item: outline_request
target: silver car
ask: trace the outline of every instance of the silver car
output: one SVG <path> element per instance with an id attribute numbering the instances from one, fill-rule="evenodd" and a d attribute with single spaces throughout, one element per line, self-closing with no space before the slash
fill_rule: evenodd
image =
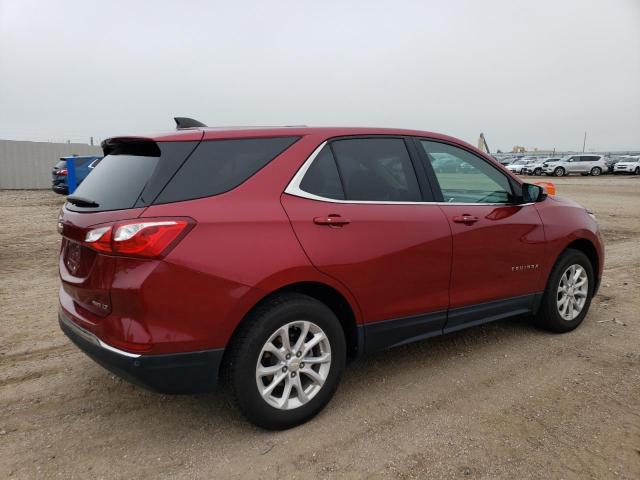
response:
<path id="1" fill-rule="evenodd" d="M 558 157 L 549 157 L 547 158 L 537 159 L 537 160 L 525 166 L 522 170 L 522 174 L 529 175 L 539 176 L 544 174 L 544 169 L 548 163 L 552 162 L 556 162 L 562 159 Z"/>
<path id="2" fill-rule="evenodd" d="M 624 173 L 631 174 L 640 175 L 640 156 L 627 156 L 629 157 L 622 158 L 614 165 L 613 170 L 613 174 L 619 174 Z"/>
<path id="3" fill-rule="evenodd" d="M 544 173 L 559 177 L 575 173 L 579 173 L 583 175 L 589 175 L 598 176 L 609 170 L 604 156 L 592 154 L 579 154 L 577 155 L 571 155 L 564 157 L 560 160 L 555 162 L 548 162 L 544 168 Z"/>
<path id="4" fill-rule="evenodd" d="M 525 167 L 531 163 L 535 161 L 535 157 L 524 157 L 524 158 L 517 160 L 509 164 L 505 167 L 512 172 L 518 174 L 522 174 Z"/>

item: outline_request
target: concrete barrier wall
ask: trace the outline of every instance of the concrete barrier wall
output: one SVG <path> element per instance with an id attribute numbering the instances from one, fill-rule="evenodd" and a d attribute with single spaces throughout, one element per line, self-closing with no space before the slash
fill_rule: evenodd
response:
<path id="1" fill-rule="evenodd" d="M 51 187 L 51 170 L 61 157 L 68 156 L 73 154 L 82 155 L 102 155 L 101 147 L 84 144 L 70 143 L 58 143 L 0 140 L 0 189 L 45 189 Z"/>

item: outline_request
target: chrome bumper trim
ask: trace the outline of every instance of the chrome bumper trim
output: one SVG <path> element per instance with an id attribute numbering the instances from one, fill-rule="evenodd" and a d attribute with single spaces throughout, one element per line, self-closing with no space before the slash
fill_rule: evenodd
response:
<path id="1" fill-rule="evenodd" d="M 65 313 L 61 311 L 60 319 L 67 327 L 86 340 L 104 349 L 125 357 L 132 358 L 139 358 L 141 355 L 120 350 L 102 341 L 95 335 L 79 326 L 69 319 Z"/>

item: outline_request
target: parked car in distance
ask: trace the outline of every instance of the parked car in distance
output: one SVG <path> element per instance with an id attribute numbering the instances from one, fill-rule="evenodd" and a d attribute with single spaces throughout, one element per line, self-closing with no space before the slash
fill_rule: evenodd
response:
<path id="1" fill-rule="evenodd" d="M 116 137 L 103 142 L 105 157 L 61 208 L 57 227 L 62 236 L 58 319 L 61 329 L 77 346 L 104 367 L 135 383 L 167 393 L 209 391 L 221 380 L 243 414 L 254 423 L 268 429 L 287 429 L 314 417 L 332 398 L 347 363 L 369 353 L 515 315 L 530 315 L 537 325 L 555 333 L 572 331 L 583 321 L 600 282 L 604 262 L 602 241 L 594 215 L 570 199 L 548 195 L 541 186 L 525 183 L 475 147 L 449 136 L 422 131 L 373 128 L 318 128 L 300 127 L 215 129 L 191 127 L 152 136 Z M 435 170 L 445 157 L 470 172 Z"/>
<path id="2" fill-rule="evenodd" d="M 79 185 L 97 165 L 103 157 L 94 155 L 92 156 L 79 156 L 61 157 L 52 170 L 52 190 L 56 193 L 66 195 L 68 194 L 68 176 L 67 159 L 74 159 L 76 179 L 76 185 Z"/>
<path id="3" fill-rule="evenodd" d="M 523 167 L 521 173 L 524 175 L 529 175 L 540 176 L 544 174 L 544 169 L 548 163 L 558 161 L 562 159 L 558 157 L 546 157 L 548 158 L 537 159 Z"/>
<path id="4" fill-rule="evenodd" d="M 518 159 L 516 157 L 512 157 L 508 156 L 510 157 L 502 157 L 498 158 L 498 162 L 504 166 L 505 166 Z"/>
<path id="5" fill-rule="evenodd" d="M 522 174 L 525 167 L 534 162 L 535 162 L 535 158 L 528 157 L 518 160 L 505 166 L 510 171 L 517 174 Z"/>
<path id="6" fill-rule="evenodd" d="M 575 155 L 569 155 L 564 157 L 558 161 L 548 162 L 544 169 L 545 174 L 559 177 L 575 173 L 586 175 L 598 176 L 608 171 L 604 155 L 586 154 L 577 154 Z"/>
<path id="7" fill-rule="evenodd" d="M 433 168 L 436 172 L 441 173 L 454 173 L 459 172 L 462 165 L 462 162 L 457 158 L 453 156 L 446 153 L 442 153 L 434 156 Z"/>
<path id="8" fill-rule="evenodd" d="M 609 156 L 605 157 L 605 160 L 607 164 L 607 168 L 609 173 L 613 173 L 615 164 L 622 160 L 624 160 L 624 156 L 619 156 L 615 155 L 613 156 Z"/>
<path id="9" fill-rule="evenodd" d="M 613 174 L 623 174 L 621 173 L 640 175 L 640 156 L 628 156 L 620 159 L 619 161 L 615 163 L 613 170 Z"/>

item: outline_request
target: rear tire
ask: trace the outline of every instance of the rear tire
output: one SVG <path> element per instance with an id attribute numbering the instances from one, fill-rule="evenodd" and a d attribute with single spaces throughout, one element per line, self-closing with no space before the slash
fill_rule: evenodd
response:
<path id="1" fill-rule="evenodd" d="M 565 174 L 566 173 L 564 168 L 560 167 L 559 167 L 554 170 L 554 176 L 559 177 L 563 177 Z"/>
<path id="2" fill-rule="evenodd" d="M 602 172 L 602 169 L 598 167 L 593 167 L 590 172 L 591 175 L 594 176 L 600 176 Z"/>
<path id="3" fill-rule="evenodd" d="M 540 168 L 536 168 L 533 173 L 534 176 L 540 176 L 542 173 L 542 169 Z"/>
<path id="4" fill-rule="evenodd" d="M 640 167 L 636 167 L 634 171 L 635 176 L 636 175 L 640 175 Z"/>
<path id="5" fill-rule="evenodd" d="M 256 425 L 266 429 L 283 430 L 306 422 L 322 410 L 331 399 L 337 387 L 346 362 L 346 342 L 341 324 L 331 309 L 312 297 L 295 293 L 286 293 L 267 300 L 250 313 L 234 336 L 226 354 L 223 369 L 223 378 L 233 401 L 246 418 Z M 317 335 L 323 339 L 305 354 L 298 355 Z M 300 343 L 302 329 L 308 327 L 308 332 Z M 286 345 L 282 336 L 285 331 L 291 348 Z M 324 354 L 325 358 L 329 360 L 316 363 Z M 266 369 L 272 369 L 273 373 L 265 374 Z M 275 382 L 276 386 L 269 391 L 269 387 Z"/>
<path id="6" fill-rule="evenodd" d="M 540 307 L 534 318 L 536 325 L 551 332 L 562 333 L 570 331 L 578 327 L 588 313 L 595 283 L 593 268 L 588 258 L 583 252 L 573 249 L 567 249 L 559 257 L 550 274 Z M 571 279 L 581 274 L 580 279 L 586 281 L 586 287 L 579 284 L 580 280 L 571 283 Z M 570 270 L 575 267 L 573 275 Z"/>

